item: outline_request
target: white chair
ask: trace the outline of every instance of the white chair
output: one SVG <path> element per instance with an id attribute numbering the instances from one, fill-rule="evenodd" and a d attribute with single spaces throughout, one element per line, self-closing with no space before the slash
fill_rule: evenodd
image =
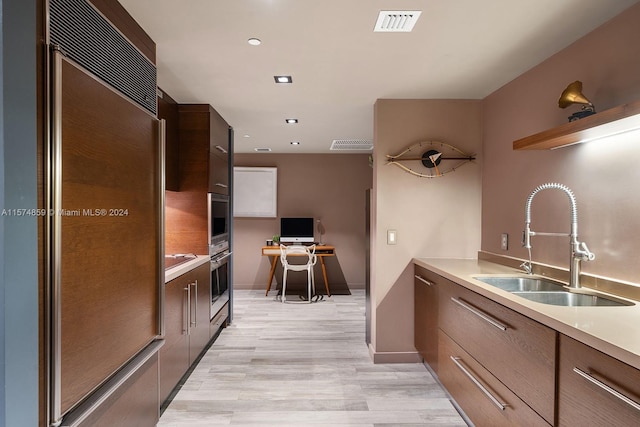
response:
<path id="1" fill-rule="evenodd" d="M 313 268 L 316 263 L 317 258 L 315 254 L 315 245 L 308 246 L 296 245 L 285 246 L 285 245 L 280 244 L 281 254 L 281 261 L 283 268 L 282 293 L 281 299 L 283 303 L 286 301 L 286 296 L 287 274 L 289 270 L 294 271 L 307 271 L 308 297 L 308 301 L 310 304 L 315 293 L 315 288 Z M 306 257 L 306 263 L 291 263 L 289 257 L 299 259 L 302 257 Z"/>

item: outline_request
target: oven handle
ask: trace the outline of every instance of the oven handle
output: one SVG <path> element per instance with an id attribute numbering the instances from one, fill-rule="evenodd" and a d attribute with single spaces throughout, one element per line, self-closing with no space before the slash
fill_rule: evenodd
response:
<path id="1" fill-rule="evenodd" d="M 224 260 L 231 256 L 233 252 L 228 252 L 228 253 L 217 258 L 211 260 L 211 263 L 219 263 Z"/>

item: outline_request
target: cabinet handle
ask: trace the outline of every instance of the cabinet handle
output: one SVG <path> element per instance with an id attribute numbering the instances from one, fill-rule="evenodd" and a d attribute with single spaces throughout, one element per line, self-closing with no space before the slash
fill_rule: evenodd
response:
<path id="1" fill-rule="evenodd" d="M 495 319 L 479 310 L 468 303 L 460 299 L 454 298 L 456 297 L 451 297 L 451 300 L 455 303 L 468 310 L 474 314 L 487 322 L 493 326 L 505 332 L 508 328 L 507 326 Z"/>
<path id="2" fill-rule="evenodd" d="M 640 404 L 632 399 L 596 378 L 592 375 L 588 373 L 583 371 L 577 367 L 573 367 L 573 371 L 582 377 L 586 380 L 599 387 L 624 402 L 638 411 L 640 411 Z"/>
<path id="3" fill-rule="evenodd" d="M 219 150 L 221 152 L 225 154 L 229 153 L 227 151 L 227 150 L 222 147 L 218 145 L 215 145 L 215 148 Z"/>
<path id="4" fill-rule="evenodd" d="M 481 382 L 473 376 L 473 374 L 462 364 L 461 358 L 453 356 L 450 356 L 451 359 L 458 368 L 479 388 L 486 397 L 490 399 L 493 404 L 500 410 L 504 411 L 509 405 L 505 403 L 501 403 L 487 388 L 483 386 Z"/>
<path id="5" fill-rule="evenodd" d="M 217 183 L 214 185 L 224 188 L 228 188 L 228 185 L 221 183 Z"/>
<path id="6" fill-rule="evenodd" d="M 415 278 L 420 281 L 428 285 L 429 286 L 434 286 L 434 283 L 429 281 L 418 275 L 414 275 Z"/>
<path id="7" fill-rule="evenodd" d="M 183 328 L 182 335 L 190 335 L 190 322 L 191 316 L 190 312 L 191 307 L 190 296 L 190 284 L 183 289 L 186 291 L 186 299 L 183 300 L 183 306 L 184 310 L 183 319 Z"/>
<path id="8" fill-rule="evenodd" d="M 191 326 L 196 327 L 197 327 L 197 312 L 198 304 L 197 300 L 198 296 L 198 284 L 197 279 L 196 281 L 190 284 L 189 286 L 194 286 L 194 297 L 193 310 L 191 310 L 190 322 Z"/>

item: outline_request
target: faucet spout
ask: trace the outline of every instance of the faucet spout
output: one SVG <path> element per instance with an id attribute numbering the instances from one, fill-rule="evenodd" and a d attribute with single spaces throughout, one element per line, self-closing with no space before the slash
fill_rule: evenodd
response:
<path id="1" fill-rule="evenodd" d="M 531 230 L 531 208 L 532 202 L 536 194 L 543 190 L 550 189 L 555 189 L 563 191 L 570 200 L 571 230 L 569 235 L 570 241 L 570 262 L 569 266 L 570 272 L 570 282 L 569 286 L 573 288 L 580 288 L 580 281 L 579 283 L 581 261 L 587 261 L 595 259 L 595 255 L 589 250 L 585 243 L 578 241 L 578 220 L 576 199 L 573 193 L 567 186 L 557 183 L 546 183 L 535 188 L 531 193 L 527 199 L 525 207 L 525 226 L 523 242 L 523 246 L 528 249 L 531 250 L 531 237 L 537 234 L 542 235 L 563 235 L 556 233 L 537 233 Z"/>

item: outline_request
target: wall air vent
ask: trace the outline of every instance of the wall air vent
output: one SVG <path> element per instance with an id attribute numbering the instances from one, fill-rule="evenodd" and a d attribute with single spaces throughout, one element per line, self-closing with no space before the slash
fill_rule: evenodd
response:
<path id="1" fill-rule="evenodd" d="M 380 11 L 374 28 L 374 32 L 411 32 L 417 20 L 421 14 L 421 11 Z"/>
<path id="2" fill-rule="evenodd" d="M 86 0 L 49 0 L 49 35 L 51 44 L 58 47 L 68 57 L 155 115 L 157 111 L 157 75 L 155 65 L 149 60 Z"/>
<path id="3" fill-rule="evenodd" d="M 357 139 L 343 139 L 341 140 L 333 140 L 330 149 L 332 151 L 370 151 L 373 147 L 373 142 L 369 140 Z"/>

